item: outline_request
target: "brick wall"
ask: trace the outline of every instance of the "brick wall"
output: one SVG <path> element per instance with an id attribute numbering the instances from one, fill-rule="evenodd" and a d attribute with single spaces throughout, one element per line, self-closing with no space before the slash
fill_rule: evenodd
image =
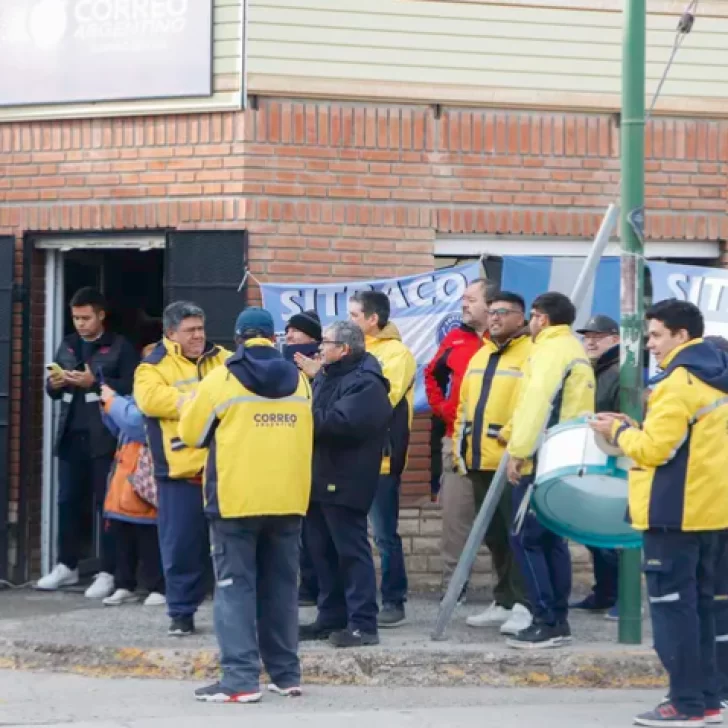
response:
<path id="1" fill-rule="evenodd" d="M 259 109 L 237 114 L 0 124 L 0 234 L 16 234 L 20 253 L 24 233 L 173 228 L 247 228 L 250 232 L 251 271 L 261 280 L 342 279 L 403 274 L 432 268 L 433 240 L 438 233 L 541 237 L 547 247 L 549 236 L 587 238 L 596 233 L 604 207 L 618 195 L 619 131 L 610 115 L 504 112 L 492 110 L 445 110 L 438 119 L 430 107 L 262 100 Z M 646 176 L 647 234 L 650 239 L 684 239 L 689 257 L 689 241 L 727 239 L 728 122 L 661 118 L 648 126 Z M 410 495 L 427 493 L 427 424 L 418 423 L 407 482 Z M 16 502 L 19 488 L 20 361 L 16 354 L 13 372 L 11 493 Z M 42 325 L 42 267 L 33 279 L 33 327 L 39 337 Z M 38 418 L 43 364 L 34 358 L 34 418 Z M 37 459 L 28 487 L 37 506 L 41 481 Z M 15 307 L 14 325 L 19 338 L 21 310 Z M 37 542 L 37 510 L 29 527 Z"/>

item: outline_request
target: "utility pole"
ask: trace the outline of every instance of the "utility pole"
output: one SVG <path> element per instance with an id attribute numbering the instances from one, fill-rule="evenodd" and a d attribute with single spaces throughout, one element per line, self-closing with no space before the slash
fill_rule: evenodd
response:
<path id="1" fill-rule="evenodd" d="M 646 37 L 646 0 L 624 0 L 621 137 L 621 194 L 620 217 L 621 249 L 621 338 L 620 399 L 621 411 L 639 422 L 642 418 L 644 327 L 643 321 L 644 295 L 644 164 Z M 624 549 L 620 555 L 619 586 L 619 642 L 629 644 L 640 644 L 642 639 L 641 577 L 641 549 Z"/>

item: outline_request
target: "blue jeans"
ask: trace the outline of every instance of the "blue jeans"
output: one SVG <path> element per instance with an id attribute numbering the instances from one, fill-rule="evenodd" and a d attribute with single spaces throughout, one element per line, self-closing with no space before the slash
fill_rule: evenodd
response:
<path id="1" fill-rule="evenodd" d="M 718 555 L 716 563 L 715 598 L 716 648 L 716 656 L 720 685 L 719 689 L 720 697 L 724 700 L 728 699 L 728 531 L 724 531 L 719 534 L 718 541 Z"/>
<path id="2" fill-rule="evenodd" d="M 210 523 L 210 536 L 216 581 L 214 609 L 214 625 L 219 646 L 222 674 L 221 685 L 235 692 L 250 692 L 259 690 L 261 660 L 273 683 L 282 688 L 300 686 L 301 673 L 298 655 L 298 613 L 297 590 L 301 520 L 300 516 L 269 516 L 231 519 L 213 519 Z"/>
<path id="3" fill-rule="evenodd" d="M 399 500 L 400 492 L 400 477 L 391 475 L 380 475 L 375 497 L 369 513 L 372 525 L 374 540 L 380 553 L 381 563 L 381 592 L 383 605 L 402 606 L 407 598 L 408 583 L 401 538 L 398 533 Z"/>
<path id="4" fill-rule="evenodd" d="M 184 480 L 160 479 L 158 481 L 158 534 L 166 587 L 167 608 L 170 618 L 192 616 L 204 599 L 207 591 L 210 560 L 207 521 L 204 515 L 202 485 Z"/>
<path id="5" fill-rule="evenodd" d="M 511 544 L 523 576 L 535 621 L 552 625 L 567 620 L 569 595 L 571 591 L 572 573 L 570 552 L 566 540 L 542 526 L 530 508 L 525 517 L 520 533 L 516 534 L 511 529 Z M 515 517 L 533 476 L 527 476 L 517 485 L 512 487 L 512 512 Z"/>
<path id="6" fill-rule="evenodd" d="M 718 534 L 714 532 L 689 532 L 648 530 L 644 534 L 643 548 L 645 573 L 652 617 L 655 649 L 669 677 L 671 700 L 679 712 L 691 717 L 703 717 L 705 709 L 719 709 L 719 694 L 715 642 L 716 632 L 714 602 L 716 577 L 715 570 L 718 552 Z"/>
<path id="7" fill-rule="evenodd" d="M 348 626 L 352 630 L 375 634 L 377 630 L 376 576 L 372 554 L 367 532 L 367 513 L 329 503 L 311 502 L 305 523 L 305 530 L 313 561 L 316 567 L 320 591 L 318 603 L 317 625 L 333 629 L 342 629 Z"/>

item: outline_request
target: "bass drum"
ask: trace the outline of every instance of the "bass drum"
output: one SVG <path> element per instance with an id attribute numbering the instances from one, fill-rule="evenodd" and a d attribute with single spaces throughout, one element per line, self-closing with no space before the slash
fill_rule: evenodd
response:
<path id="1" fill-rule="evenodd" d="M 541 523 L 556 534 L 588 546 L 604 548 L 636 548 L 641 546 L 642 536 L 630 526 L 626 519 L 628 486 L 626 478 L 632 463 L 628 458 L 607 453 L 600 448 L 594 433 L 589 426 L 589 417 L 582 417 L 556 426 L 547 431 L 545 439 L 538 452 L 535 482 L 531 505 Z"/>

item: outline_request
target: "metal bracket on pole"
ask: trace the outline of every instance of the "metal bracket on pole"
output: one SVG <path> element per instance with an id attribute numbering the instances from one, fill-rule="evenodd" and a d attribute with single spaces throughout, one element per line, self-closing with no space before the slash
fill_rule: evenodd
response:
<path id="1" fill-rule="evenodd" d="M 471 530 L 455 570 L 449 582 L 446 593 L 441 602 L 431 639 L 436 642 L 445 639 L 444 632 L 449 622 L 463 588 L 470 575 L 479 548 L 482 543 L 507 484 L 506 473 L 508 454 L 506 453 L 501 459 Z M 582 307 L 589 285 L 618 220 L 619 208 L 611 203 L 606 212 L 589 254 L 576 281 L 571 297 L 572 301 L 578 312 Z"/>

